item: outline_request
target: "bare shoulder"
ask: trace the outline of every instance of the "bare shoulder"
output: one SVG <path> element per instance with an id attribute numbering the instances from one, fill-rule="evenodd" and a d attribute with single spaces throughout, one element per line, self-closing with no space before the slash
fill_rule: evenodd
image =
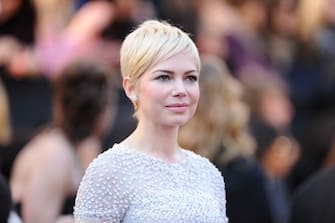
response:
<path id="1" fill-rule="evenodd" d="M 22 149 L 16 158 L 14 162 L 11 179 L 11 186 L 13 193 L 14 199 L 17 200 L 21 197 L 23 192 L 31 185 L 38 185 L 41 181 L 43 185 L 47 183 L 56 181 L 59 184 L 67 184 L 71 176 L 71 167 L 73 158 L 66 142 L 51 134 L 47 133 L 43 133 L 36 136 L 25 146 Z"/>
<path id="2" fill-rule="evenodd" d="M 35 171 L 43 169 L 53 168 L 58 168 L 61 170 L 67 168 L 71 165 L 73 159 L 73 155 L 74 151 L 70 144 L 65 139 L 58 135 L 51 132 L 46 132 L 38 135 L 33 138 L 27 145 L 22 148 L 15 161 L 15 168 L 19 168 L 25 170 Z"/>

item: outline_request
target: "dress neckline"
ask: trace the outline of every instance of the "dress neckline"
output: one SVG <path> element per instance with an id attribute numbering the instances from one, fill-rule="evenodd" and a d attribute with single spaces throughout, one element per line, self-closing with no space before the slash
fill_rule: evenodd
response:
<path id="1" fill-rule="evenodd" d="M 116 143 L 115 145 L 121 149 L 140 156 L 148 160 L 152 161 L 156 163 L 162 164 L 166 166 L 173 167 L 181 166 L 187 163 L 191 156 L 190 151 L 188 151 L 184 149 L 180 149 L 181 153 L 183 153 L 184 157 L 183 159 L 177 162 L 168 162 L 163 160 L 159 158 L 144 152 L 131 146 L 127 144 L 121 143 Z"/>

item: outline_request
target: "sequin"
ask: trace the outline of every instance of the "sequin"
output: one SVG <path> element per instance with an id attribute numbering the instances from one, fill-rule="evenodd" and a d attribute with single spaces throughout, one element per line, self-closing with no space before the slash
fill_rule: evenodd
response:
<path id="1" fill-rule="evenodd" d="M 226 210 L 226 202 L 224 181 L 220 172 L 206 159 L 192 152 L 184 150 L 186 157 L 181 163 L 168 163 L 133 149 L 120 144 L 115 144 L 112 148 L 101 154 L 90 164 L 82 180 L 78 190 L 74 210 L 75 222 L 86 223 L 112 223 L 116 222 L 129 223 L 227 223 Z"/>

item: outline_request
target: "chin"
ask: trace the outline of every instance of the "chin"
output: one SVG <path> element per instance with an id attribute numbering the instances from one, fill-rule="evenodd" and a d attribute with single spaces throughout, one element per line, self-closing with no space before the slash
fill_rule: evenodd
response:
<path id="1" fill-rule="evenodd" d="M 177 127 L 185 125 L 192 117 L 189 113 L 187 114 L 188 113 L 184 114 L 183 114 L 168 116 L 163 117 L 164 116 L 160 116 L 161 118 L 158 120 L 157 121 L 161 123 L 163 125 L 171 127 Z"/>
<path id="2" fill-rule="evenodd" d="M 182 119 L 178 119 L 172 120 L 168 123 L 167 124 L 167 125 L 172 126 L 178 127 L 181 126 L 185 125 L 190 119 L 188 118 L 184 118 Z"/>

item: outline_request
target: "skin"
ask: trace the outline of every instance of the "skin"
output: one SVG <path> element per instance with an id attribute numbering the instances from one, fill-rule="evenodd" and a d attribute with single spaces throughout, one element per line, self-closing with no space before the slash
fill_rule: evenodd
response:
<path id="1" fill-rule="evenodd" d="M 55 222 L 59 214 L 65 197 L 73 193 L 79 184 L 82 173 L 80 165 L 76 160 L 74 152 L 72 148 L 62 136 L 56 133 L 48 133 L 39 136 L 33 141 L 27 145 L 19 155 L 15 163 L 12 177 L 10 183 L 14 201 L 22 204 L 22 216 L 25 223 L 42 223 Z"/>
<path id="2" fill-rule="evenodd" d="M 136 95 L 138 99 L 137 117 L 138 119 L 138 125 L 135 130 L 123 143 L 169 163 L 179 162 L 183 160 L 185 156 L 177 142 L 178 131 L 180 126 L 185 124 L 194 115 L 199 98 L 199 73 L 196 67 L 195 61 L 191 54 L 187 53 L 180 53 L 155 65 L 145 72 L 134 86 L 126 77 L 122 83 L 127 95 L 131 100 Z"/>
<path id="3" fill-rule="evenodd" d="M 73 195 L 76 191 L 79 185 L 80 181 L 87 166 L 98 154 L 101 150 L 100 142 L 93 137 L 89 137 L 81 142 L 76 151 L 62 135 L 56 132 L 51 133 L 45 133 L 38 136 L 24 148 L 15 162 L 14 169 L 10 183 L 12 193 L 14 202 L 21 202 L 22 219 L 26 223 L 66 223 L 71 222 L 73 216 L 61 216 L 60 214 L 64 201 L 69 195 Z"/>

